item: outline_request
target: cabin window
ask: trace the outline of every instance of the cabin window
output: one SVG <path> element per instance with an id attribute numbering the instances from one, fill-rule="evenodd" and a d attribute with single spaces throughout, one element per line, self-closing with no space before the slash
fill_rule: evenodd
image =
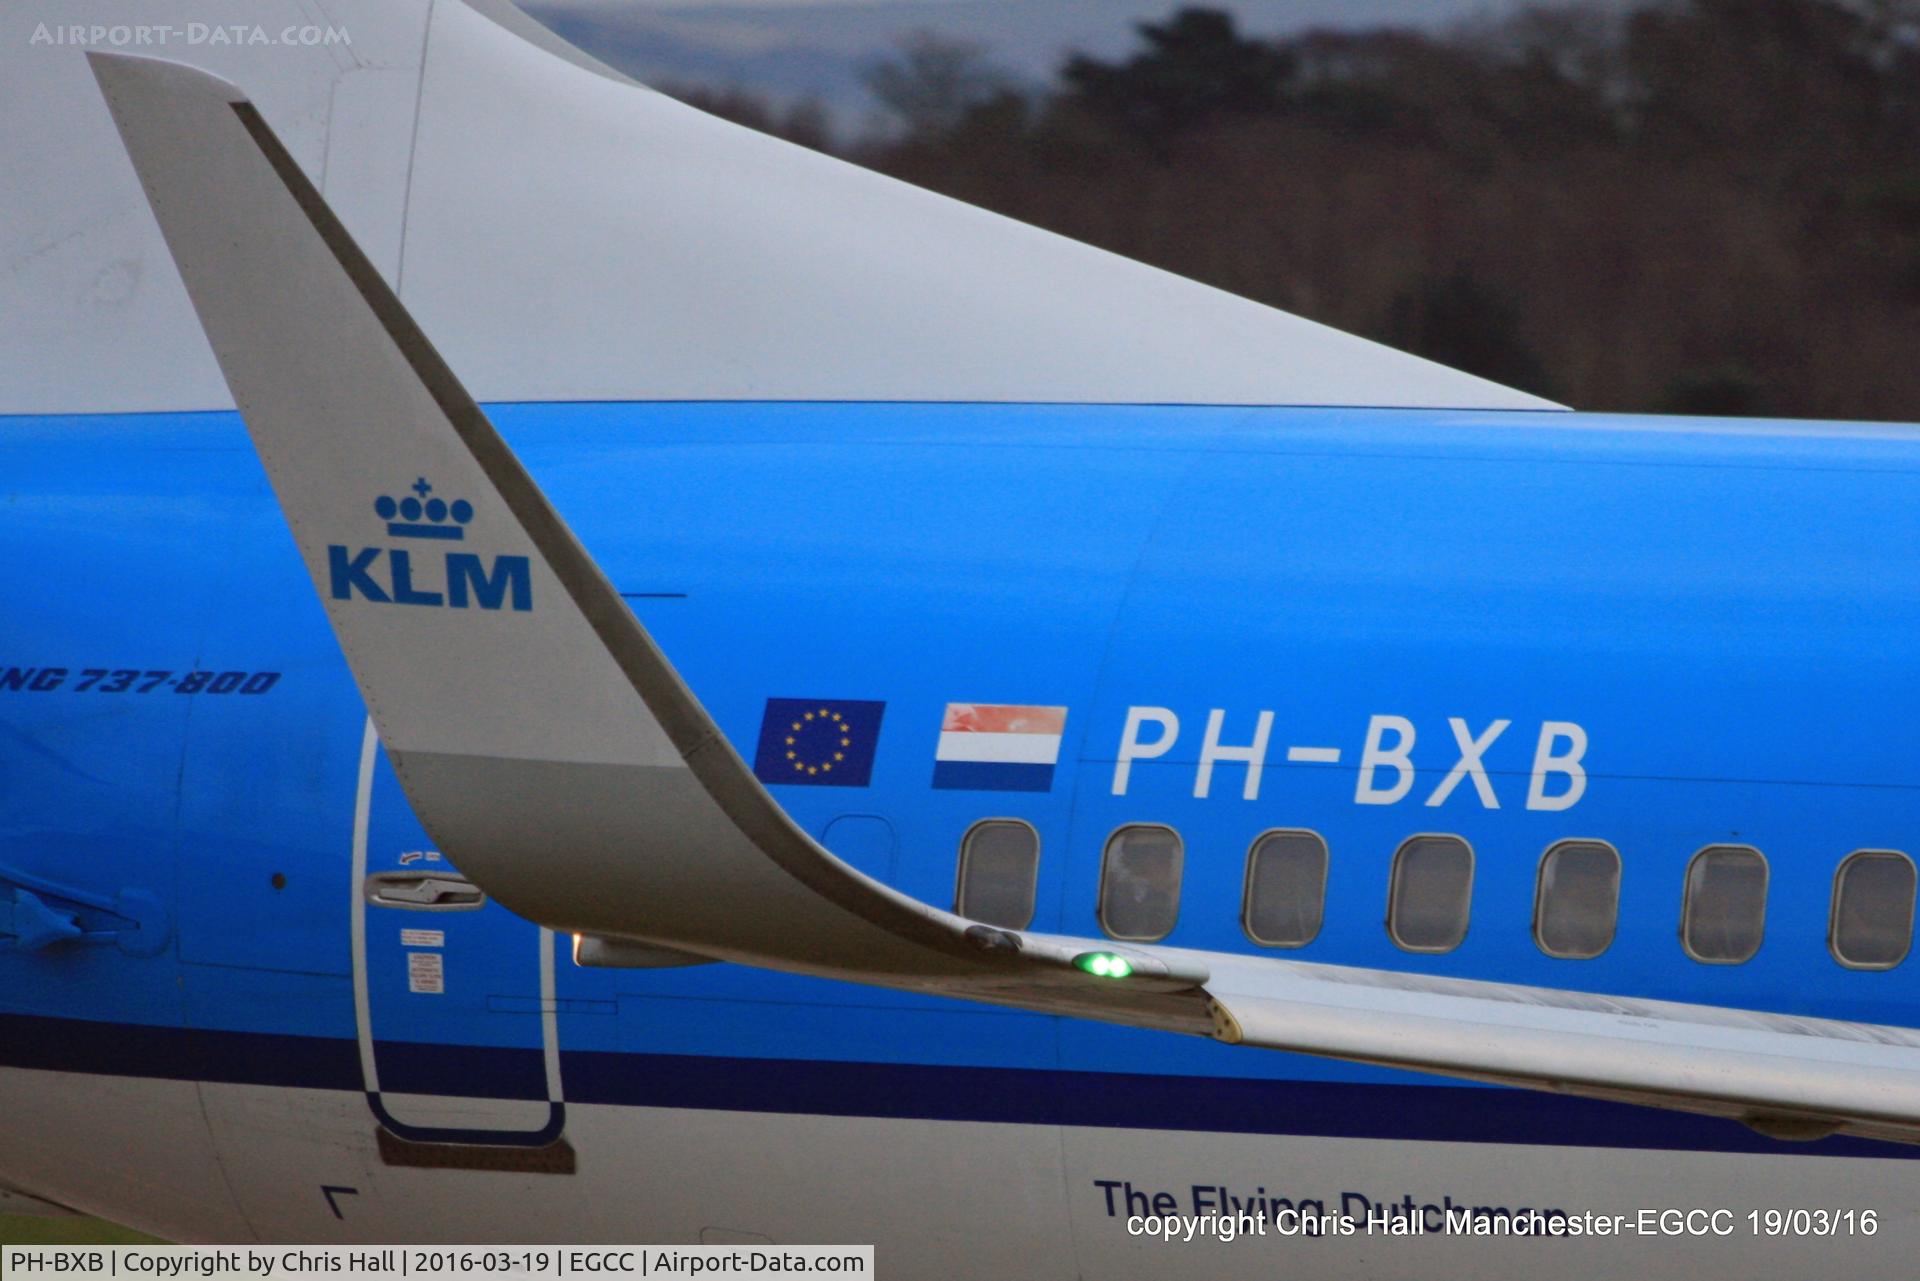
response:
<path id="1" fill-rule="evenodd" d="M 1024 929 L 1031 923 L 1034 913 L 1040 837 L 1032 826 L 1020 820 L 994 819 L 974 823 L 961 842 L 955 913 L 979 922 L 1012 929 Z"/>
<path id="2" fill-rule="evenodd" d="M 1534 921 L 1535 943 L 1549 956 L 1570 959 L 1596 958 L 1610 946 L 1616 930 L 1621 870 L 1620 856 L 1608 843 L 1591 840 L 1567 840 L 1552 845 L 1543 856 L 1538 875 Z"/>
<path id="3" fill-rule="evenodd" d="M 1763 936 L 1768 877 L 1767 861 L 1759 851 L 1745 846 L 1710 846 L 1695 855 L 1688 867 L 1682 915 L 1682 945 L 1690 957 L 1703 963 L 1734 964 L 1745 962 L 1758 952 Z"/>
<path id="4" fill-rule="evenodd" d="M 1389 935 L 1402 949 L 1419 952 L 1444 952 L 1454 950 L 1464 939 L 1468 929 L 1473 868 L 1472 850 L 1463 839 L 1448 835 L 1419 835 L 1408 839 L 1394 855 L 1387 920 Z"/>
<path id="5" fill-rule="evenodd" d="M 1312 942 L 1322 926 L 1329 851 L 1324 840 L 1313 832 L 1301 830 L 1275 830 L 1259 836 L 1249 852 L 1243 903 L 1243 927 L 1249 938 L 1263 946 L 1297 948 Z"/>
<path id="6" fill-rule="evenodd" d="M 1861 969 L 1889 969 L 1903 961 L 1910 947 L 1915 908 L 1916 868 L 1907 855 L 1892 851 L 1859 851 L 1845 858 L 1836 874 L 1829 937 L 1831 954 L 1844 966 Z"/>
<path id="7" fill-rule="evenodd" d="M 1116 830 L 1108 839 L 1103 858 L 1098 915 L 1103 930 L 1114 939 L 1149 941 L 1161 939 L 1171 932 L 1177 918 L 1183 862 L 1183 845 L 1177 832 L 1161 825 L 1129 825 Z"/>

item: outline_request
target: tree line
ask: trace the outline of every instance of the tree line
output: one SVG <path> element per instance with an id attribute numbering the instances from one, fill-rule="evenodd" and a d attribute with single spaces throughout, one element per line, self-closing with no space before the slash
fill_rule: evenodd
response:
<path id="1" fill-rule="evenodd" d="M 888 132 L 840 143 L 818 108 L 778 112 L 744 92 L 688 94 L 697 104 L 958 198 L 1229 290 L 1585 409 L 1920 420 L 1920 0 L 1599 0 L 1538 8 L 1433 34 L 1393 29 L 1254 38 L 1225 11 L 1191 6 L 1138 26 L 1136 48 L 1110 61 L 1075 54 L 1044 87 L 1015 85 L 980 48 L 922 33 L 870 69 L 868 84 L 896 121 Z"/>

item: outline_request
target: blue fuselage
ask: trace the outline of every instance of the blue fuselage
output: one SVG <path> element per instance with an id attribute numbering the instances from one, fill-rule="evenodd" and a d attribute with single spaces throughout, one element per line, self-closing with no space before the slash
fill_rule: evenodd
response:
<path id="1" fill-rule="evenodd" d="M 866 785 L 776 784 L 776 797 L 831 849 L 912 896 L 951 905 L 961 838 L 979 819 L 1022 818 L 1041 834 L 1035 929 L 1093 936 L 1106 837 L 1130 822 L 1171 826 L 1186 849 L 1174 946 L 1254 952 L 1241 916 L 1249 847 L 1269 829 L 1311 829 L 1331 851 L 1323 928 L 1296 958 L 1908 1026 L 1920 1022 L 1912 961 L 1882 972 L 1844 968 L 1828 950 L 1833 877 L 1852 850 L 1919 851 L 1920 432 L 1904 428 L 1425 412 L 911 405 L 586 404 L 493 406 L 494 421 L 749 762 L 773 699 L 881 704 Z M 0 560 L 7 578 L 0 664 L 0 899 L 12 891 L 16 933 L 0 942 L 0 1064 L 361 1090 L 350 930 L 350 852 L 364 709 L 253 451 L 233 413 L 0 420 Z M 635 970 L 581 969 L 561 957 L 552 1003 L 568 1100 L 767 1111 L 1736 1150 L 1778 1148 L 1731 1123 L 1506 1091 L 726 966 Z M 413 972 L 376 911 L 365 958 L 389 1089 L 541 1098 L 538 970 L 486 953 L 486 932 L 523 923 L 470 924 L 479 952 Z M 933 787 L 942 715 L 955 702 L 1067 708 L 1060 762 L 1046 790 Z M 1684 952 L 1678 930 L 1688 859 L 1715 843 L 1761 850 L 1770 870 L 1763 945 L 1745 964 L 1705 965 Z M 1569 837 L 1610 842 L 1623 864 L 1615 940 L 1592 960 L 1553 959 L 1534 942 L 1535 876 L 1544 850 Z M 1383 927 L 1394 850 L 1416 833 L 1458 834 L 1474 853 L 1470 930 L 1455 951 L 1407 953 Z M 370 871 L 431 851 L 383 767 L 373 800 Z M 1115 776 L 1131 708 L 1171 713 L 1178 738 Z M 1385 717 L 1411 726 L 1411 783 L 1364 752 Z M 1199 779 L 1208 722 L 1219 711 L 1219 744 L 1246 747 L 1272 713 L 1262 768 L 1225 756 Z M 1461 755 L 1455 720 L 1477 737 L 1504 719 L 1476 774 L 1439 789 Z M 1580 727 L 1579 771 L 1551 770 L 1554 726 Z M 85 935 L 24 947 L 29 915 Z M 1893 1153 L 1855 1140 L 1796 1151 Z"/>

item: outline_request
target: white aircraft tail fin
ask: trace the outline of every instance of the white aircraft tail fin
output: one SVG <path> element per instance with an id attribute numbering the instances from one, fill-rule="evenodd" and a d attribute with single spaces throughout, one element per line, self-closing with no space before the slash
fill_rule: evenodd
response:
<path id="1" fill-rule="evenodd" d="M 199 0 L 180 9 L 180 30 L 236 28 L 245 42 L 179 39 L 122 50 L 197 64 L 239 85 L 481 402 L 561 400 L 955 401 L 1543 408 L 1546 402 L 1036 229 L 715 118 L 623 80 L 496 0 Z M 0 187 L 0 325 L 0 414 L 218 408 L 227 399 L 163 249 L 140 213 L 133 186 L 66 29 L 40 34 L 27 5 L 0 16 L 1 170 L 34 178 Z M 152 30 L 176 5 L 102 0 L 84 32 L 115 48 L 119 31 Z"/>

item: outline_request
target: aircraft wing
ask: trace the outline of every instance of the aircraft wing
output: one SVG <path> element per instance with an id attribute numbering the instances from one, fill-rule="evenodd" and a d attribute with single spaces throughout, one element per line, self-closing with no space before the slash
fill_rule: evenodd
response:
<path id="1" fill-rule="evenodd" d="M 1920 1036 L 1908 1030 L 1013 931 L 980 925 L 907 897 L 845 865 L 806 834 L 758 781 L 249 102 L 233 86 L 184 66 L 121 55 L 88 56 L 345 654 L 416 815 L 456 866 L 513 911 L 617 956 L 709 958 L 1214 1037 L 1221 1041 L 1734 1117 L 1781 1138 L 1842 1132 L 1908 1141 L 1920 1138 Z M 373 498 L 417 477 L 453 500 L 460 535 L 442 586 L 472 608 L 436 608 L 385 539 Z"/>
<path id="2" fill-rule="evenodd" d="M 1268 958 L 1208 954 L 1215 1037 L 1227 1043 L 1293 1051 L 1567 1094 L 1729 1117 L 1777 1139 L 1812 1140 L 1838 1133 L 1903 1142 L 1920 1142 L 1920 1034 L 1909 1029 L 1399 972 L 1300 963 Z"/>

